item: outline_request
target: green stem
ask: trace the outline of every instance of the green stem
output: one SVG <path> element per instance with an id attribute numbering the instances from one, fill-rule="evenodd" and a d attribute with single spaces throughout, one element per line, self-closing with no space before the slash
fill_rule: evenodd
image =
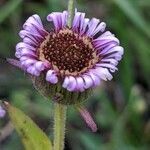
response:
<path id="1" fill-rule="evenodd" d="M 65 131 L 66 113 L 67 107 L 67 106 L 56 103 L 54 105 L 54 110 L 55 108 L 54 113 L 54 150 L 63 150 L 64 148 Z"/>
<path id="2" fill-rule="evenodd" d="M 71 27 L 74 13 L 74 0 L 69 0 L 68 3 L 68 11 L 69 15 L 67 24 L 69 28 L 70 27 Z"/>

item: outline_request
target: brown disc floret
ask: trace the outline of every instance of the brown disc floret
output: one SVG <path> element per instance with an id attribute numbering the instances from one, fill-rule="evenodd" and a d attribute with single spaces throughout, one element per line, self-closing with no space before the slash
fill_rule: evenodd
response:
<path id="1" fill-rule="evenodd" d="M 91 39 L 85 36 L 81 36 L 75 33 L 70 29 L 66 28 L 66 29 L 61 30 L 57 33 L 52 32 L 47 36 L 38 49 L 38 55 L 40 60 L 49 62 L 52 68 L 60 74 L 60 76 L 69 75 L 75 76 L 80 74 L 86 72 L 87 69 L 92 68 L 99 60 L 99 56 L 98 58 L 97 53 L 93 47 L 92 42 L 91 44 Z"/>

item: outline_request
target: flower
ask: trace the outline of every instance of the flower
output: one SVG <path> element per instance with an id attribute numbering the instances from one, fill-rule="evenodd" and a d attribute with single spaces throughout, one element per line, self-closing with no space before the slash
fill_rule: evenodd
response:
<path id="1" fill-rule="evenodd" d="M 1 105 L 0 108 L 0 118 L 3 118 L 5 116 L 6 112 L 2 107 Z"/>
<path id="2" fill-rule="evenodd" d="M 91 19 L 85 18 L 85 13 L 79 12 L 76 11 L 73 19 L 71 29 L 67 25 L 68 14 L 67 10 L 62 12 L 54 12 L 48 15 L 46 19 L 54 24 L 54 28 L 49 31 L 45 29 L 39 16 L 36 14 L 28 18 L 19 34 L 23 41 L 18 43 L 16 46 L 16 51 L 15 56 L 20 60 L 7 59 L 12 64 L 22 68 L 22 69 L 36 78 L 44 75 L 43 79 L 51 85 L 56 85 L 59 83 L 60 87 L 70 92 L 82 92 L 97 86 L 100 85 L 102 80 L 106 81 L 113 79 L 111 74 L 117 70 L 117 63 L 121 60 L 123 53 L 123 48 L 119 44 L 119 40 L 109 31 L 105 31 L 106 24 L 98 19 L 94 18 Z"/>
<path id="3" fill-rule="evenodd" d="M 40 76 L 41 72 L 46 72 L 46 80 L 52 84 L 56 84 L 60 79 L 62 82 L 62 86 L 70 91 L 83 91 L 86 89 L 96 86 L 100 84 L 101 80 L 111 80 L 112 78 L 111 72 L 115 72 L 117 69 L 116 67 L 123 54 L 123 48 L 119 45 L 119 41 L 113 34 L 108 31 L 105 31 L 106 24 L 98 19 L 94 18 L 91 19 L 85 18 L 85 13 L 77 12 L 75 14 L 71 28 L 67 27 L 68 12 L 66 11 L 61 12 L 54 12 L 48 15 L 47 18 L 48 21 L 53 22 L 54 26 L 54 30 L 48 32 L 43 26 L 41 19 L 38 15 L 33 15 L 24 23 L 23 28 L 19 34 L 23 41 L 17 44 L 16 49 L 16 56 L 19 60 L 21 64 L 22 68 L 32 75 L 36 76 Z"/>

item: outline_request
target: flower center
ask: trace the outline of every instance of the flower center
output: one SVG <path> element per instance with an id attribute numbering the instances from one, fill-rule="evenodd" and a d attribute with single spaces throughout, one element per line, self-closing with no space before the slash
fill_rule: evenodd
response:
<path id="1" fill-rule="evenodd" d="M 93 47 L 91 43 L 91 39 L 85 36 L 81 36 L 75 33 L 70 29 L 66 28 L 66 29 L 61 30 L 57 33 L 52 32 L 47 36 L 38 49 L 38 55 L 40 60 L 44 61 L 48 61 L 51 65 L 52 69 L 53 69 L 58 72 L 62 76 L 66 75 L 70 75 L 75 76 L 80 74 L 86 72 L 87 69 L 92 68 L 99 60 L 99 56 L 98 58 L 97 53 Z"/>

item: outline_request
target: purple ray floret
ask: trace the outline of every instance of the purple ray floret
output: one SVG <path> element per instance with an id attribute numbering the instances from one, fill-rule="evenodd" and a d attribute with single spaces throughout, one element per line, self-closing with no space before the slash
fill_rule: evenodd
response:
<path id="1" fill-rule="evenodd" d="M 6 112 L 2 107 L 1 105 L 0 108 L 0 118 L 3 118 L 5 116 Z"/>

